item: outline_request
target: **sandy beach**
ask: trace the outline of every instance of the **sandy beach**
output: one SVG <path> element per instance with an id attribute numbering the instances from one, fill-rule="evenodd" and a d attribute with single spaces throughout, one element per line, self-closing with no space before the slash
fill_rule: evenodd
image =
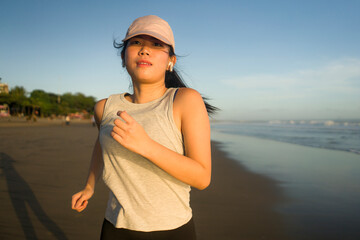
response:
<path id="1" fill-rule="evenodd" d="M 0 121 L 0 239 L 99 239 L 100 232 L 108 196 L 108 190 L 100 179 L 97 185 L 95 195 L 90 201 L 87 209 L 81 213 L 74 212 L 70 206 L 71 196 L 83 187 L 87 173 L 92 147 L 97 135 L 97 129 L 91 126 L 90 122 L 73 122 L 67 127 L 60 121 L 51 121 L 45 120 L 34 123 Z M 199 240 L 226 239 L 291 239 L 286 233 L 283 217 L 278 213 L 274 211 L 275 207 L 287 200 L 275 181 L 267 177 L 252 173 L 221 151 L 218 143 L 213 142 L 213 174 L 211 186 L 204 191 L 192 190 L 191 204 L 193 209 L 195 223 Z"/>

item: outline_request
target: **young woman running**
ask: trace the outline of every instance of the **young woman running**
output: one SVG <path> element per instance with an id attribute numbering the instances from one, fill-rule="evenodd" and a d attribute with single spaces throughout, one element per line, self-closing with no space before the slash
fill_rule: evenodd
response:
<path id="1" fill-rule="evenodd" d="M 96 122 L 99 129 L 99 134 L 94 147 L 88 176 L 85 188 L 72 196 L 72 208 L 80 212 L 86 208 L 89 200 L 94 193 L 95 183 L 100 174 L 110 190 L 109 199 L 102 228 L 101 239 L 196 239 L 190 204 L 190 187 L 204 189 L 210 184 L 211 169 L 210 127 L 208 114 L 217 109 L 206 103 L 198 92 L 185 86 L 174 68 L 176 60 L 173 32 L 167 22 L 156 16 L 150 15 L 136 19 L 130 26 L 121 44 L 114 41 L 114 46 L 120 50 L 123 63 L 132 80 L 133 93 L 116 94 L 97 102 L 94 109 Z"/>

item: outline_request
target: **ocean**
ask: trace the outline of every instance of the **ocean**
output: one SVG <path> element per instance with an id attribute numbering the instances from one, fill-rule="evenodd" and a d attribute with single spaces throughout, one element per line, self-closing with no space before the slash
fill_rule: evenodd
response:
<path id="1" fill-rule="evenodd" d="M 235 134 L 255 137 L 274 140 L 284 142 L 319 148 L 323 148 L 335 150 L 347 151 L 360 154 L 360 120 L 341 120 L 336 121 L 328 120 L 304 120 L 298 121 L 291 120 L 287 121 L 277 121 L 255 122 L 220 122 L 212 123 L 212 129 L 227 134 Z"/>
<path id="2" fill-rule="evenodd" d="M 257 173 L 267 176 L 274 180 L 285 195 L 289 200 L 276 206 L 274 210 L 282 214 L 292 236 L 300 236 L 295 239 L 360 239 L 360 232 L 358 228 L 360 222 L 360 120 L 356 121 L 280 121 L 258 122 L 212 122 L 212 139 L 220 143 L 220 147 L 248 170 Z"/>

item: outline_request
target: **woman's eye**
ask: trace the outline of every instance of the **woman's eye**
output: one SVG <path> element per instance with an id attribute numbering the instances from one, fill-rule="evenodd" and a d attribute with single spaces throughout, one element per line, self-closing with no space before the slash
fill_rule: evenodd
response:
<path id="1" fill-rule="evenodd" d="M 162 47 L 164 46 L 160 43 L 156 42 L 154 42 L 154 46 L 158 47 Z"/>
<path id="2" fill-rule="evenodd" d="M 134 40 L 129 43 L 132 45 L 137 45 L 141 44 L 140 41 Z"/>

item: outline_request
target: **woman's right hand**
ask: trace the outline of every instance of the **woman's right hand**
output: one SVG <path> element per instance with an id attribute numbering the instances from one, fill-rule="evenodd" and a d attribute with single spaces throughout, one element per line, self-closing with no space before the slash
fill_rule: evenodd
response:
<path id="1" fill-rule="evenodd" d="M 85 187 L 83 190 L 77 193 L 72 196 L 72 209 L 73 209 L 79 212 L 83 211 L 87 206 L 88 205 L 88 201 L 92 196 L 94 194 L 94 190 L 90 187 Z"/>

